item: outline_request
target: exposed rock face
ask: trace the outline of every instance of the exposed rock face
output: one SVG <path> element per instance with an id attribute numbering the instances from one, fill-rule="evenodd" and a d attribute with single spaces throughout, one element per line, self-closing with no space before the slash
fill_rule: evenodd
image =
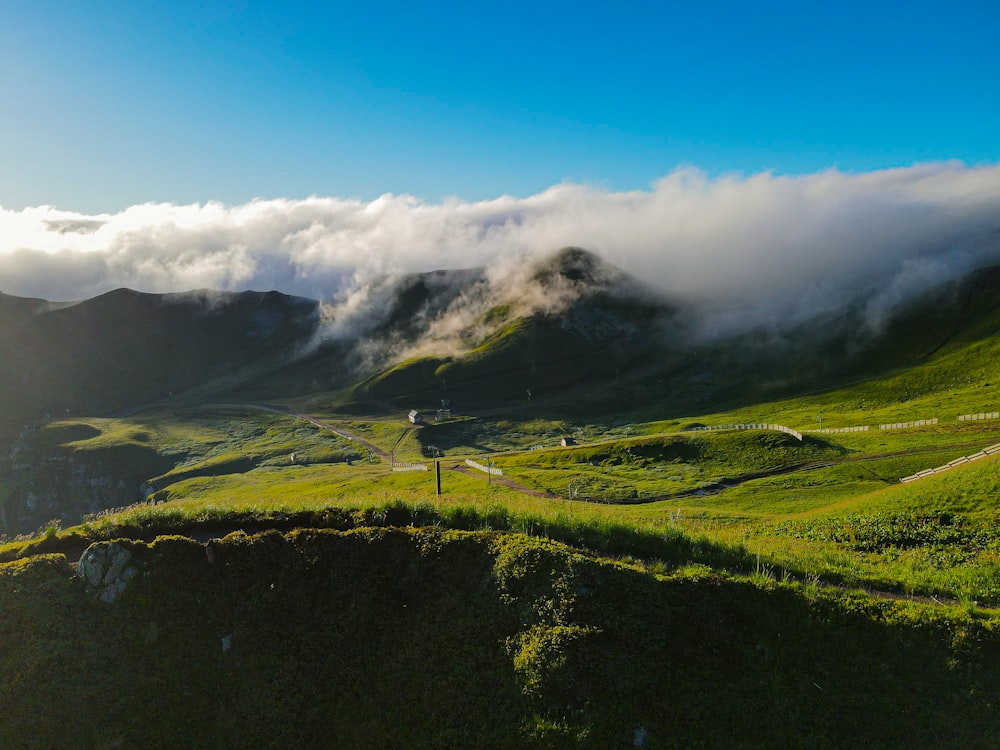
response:
<path id="1" fill-rule="evenodd" d="M 99 542 L 91 545 L 85 550 L 78 563 L 77 574 L 87 583 L 88 589 L 95 592 L 95 598 L 109 604 L 113 603 L 124 590 L 137 571 L 136 567 L 129 564 L 132 556 L 128 549 L 118 542 Z"/>
<path id="2" fill-rule="evenodd" d="M 28 533 L 57 518 L 64 526 L 80 523 L 86 515 L 128 505 L 148 498 L 152 491 L 148 480 L 168 470 L 174 462 L 171 458 L 160 456 L 152 447 L 130 446 L 100 450 L 78 451 L 51 443 L 61 440 L 69 442 L 91 436 L 82 425 L 64 427 L 26 428 L 10 449 L 0 454 L 0 482 L 5 490 L 0 511 L 1 531 L 9 535 Z M 51 435 L 64 433 L 62 439 Z"/>

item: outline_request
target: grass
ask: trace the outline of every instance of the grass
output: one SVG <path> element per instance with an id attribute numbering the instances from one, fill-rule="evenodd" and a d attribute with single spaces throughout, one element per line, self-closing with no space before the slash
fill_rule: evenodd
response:
<path id="1" fill-rule="evenodd" d="M 406 462 L 443 452 L 443 496 L 436 495 L 434 472 L 396 472 L 351 440 L 290 414 L 252 408 L 200 406 L 115 419 L 73 415 L 26 428 L 0 459 L 0 511 L 7 534 L 38 530 L 0 543 L 0 746 L 312 746 L 331 736 L 344 746 L 415 747 L 753 747 L 993 747 L 1000 743 L 995 676 L 1000 666 L 1000 462 L 991 457 L 903 486 L 898 479 L 1000 442 L 1000 421 L 956 422 L 958 414 L 996 411 L 1000 402 L 1000 320 L 992 307 L 972 306 L 896 329 L 856 381 L 789 397 L 790 384 L 823 352 L 816 347 L 799 362 L 742 361 L 756 341 L 726 351 L 680 352 L 673 364 L 639 364 L 611 345 L 582 345 L 550 320 L 526 322 L 499 308 L 488 316 L 494 330 L 460 359 L 411 359 L 354 387 L 269 401 L 318 418 Z M 91 544 L 116 541 L 130 550 L 141 573 L 112 608 L 93 600 L 68 563 Z M 873 426 L 865 433 L 808 434 L 803 441 L 769 431 L 691 432 L 687 427 L 767 421 L 805 430 L 820 426 Z M 482 411 L 416 427 L 405 421 L 406 410 L 435 405 L 446 377 L 456 405 Z M 488 457 L 504 480 L 464 472 L 463 459 Z M 898 431 L 874 430 L 876 424 L 937 417 L 938 425 Z M 637 369 L 619 382 L 619 365 L 631 361 Z"/>
<path id="2" fill-rule="evenodd" d="M 276 523 L 276 519 L 291 518 L 310 524 L 329 514 L 360 512 L 406 524 L 439 524 L 461 528 L 496 528 L 552 537 L 594 551 L 640 560 L 649 565 L 699 563 L 747 573 L 761 557 L 772 569 L 801 581 L 813 576 L 828 583 L 976 601 L 984 605 L 997 605 L 996 562 L 990 549 L 958 558 L 939 555 L 932 561 L 923 547 L 896 556 L 890 549 L 876 554 L 801 530 L 830 524 L 823 507 L 834 507 L 833 519 L 850 518 L 870 507 L 872 514 L 902 502 L 901 493 L 913 492 L 919 485 L 895 486 L 868 493 L 865 506 L 844 488 L 844 478 L 829 474 L 856 469 L 854 464 L 817 470 L 818 495 L 801 499 L 802 488 L 786 477 L 756 480 L 761 483 L 788 482 L 788 486 L 771 488 L 771 493 L 746 486 L 742 500 L 731 490 L 712 498 L 699 497 L 700 506 L 664 501 L 634 506 L 612 505 L 539 499 L 453 471 L 444 472 L 445 496 L 435 497 L 432 473 L 392 473 L 384 465 L 342 465 L 264 467 L 237 475 L 192 477 L 173 484 L 153 496 L 158 504 L 142 504 L 126 511 L 97 518 L 84 525 L 83 534 L 106 538 L 128 528 L 182 530 L 207 524 L 216 527 Z M 937 508 L 965 509 L 959 500 L 995 483 L 995 463 L 984 462 L 936 479 L 954 486 L 956 500 Z M 666 552 L 661 540 L 683 537 L 687 556 Z M 978 479 L 960 481 L 960 472 L 989 475 Z M 932 489 L 922 489 L 928 507 L 938 494 Z M 973 524 L 983 524 L 988 516 L 971 518 Z M 77 529 L 60 533 L 73 537 Z M 413 515 L 399 514 L 410 508 Z"/>
<path id="3" fill-rule="evenodd" d="M 1000 741 L 992 680 L 1000 664 L 995 621 L 964 609 L 875 600 L 847 592 L 782 581 L 767 564 L 758 564 L 751 575 L 738 579 L 695 564 L 660 573 L 581 553 L 552 540 L 493 530 L 453 531 L 422 522 L 419 528 L 400 528 L 407 507 L 385 507 L 387 527 L 374 514 L 348 530 L 306 528 L 282 532 L 234 533 L 204 545 L 180 536 L 122 540 L 139 572 L 113 606 L 94 601 L 60 555 L 40 554 L 0 565 L 0 635 L 17 649 L 0 649 L 0 741 L 5 747 L 194 745 L 227 747 L 257 745 L 307 746 L 319 736 L 345 746 L 539 748 L 598 748 L 631 746 L 638 735 L 651 747 L 730 746 L 737 737 L 745 747 L 853 747 L 861 736 L 872 747 L 935 747 L 945 738 L 971 747 Z"/>
<path id="4" fill-rule="evenodd" d="M 938 557 L 913 549 L 890 560 L 891 552 L 873 553 L 794 531 L 811 518 L 844 517 L 896 507 L 941 510 L 939 486 L 954 488 L 950 509 L 957 513 L 973 503 L 986 504 L 996 485 L 985 474 L 992 461 L 903 487 L 897 478 L 945 462 L 1000 439 L 1000 422 L 954 422 L 913 430 L 808 436 L 803 443 L 779 432 L 677 433 L 688 420 L 625 425 L 578 424 L 564 420 L 489 417 L 414 428 L 401 418 L 338 419 L 325 415 L 334 425 L 397 454 L 399 460 L 425 460 L 431 444 L 445 451 L 444 497 L 435 497 L 433 472 L 394 473 L 383 463 L 358 462 L 358 445 L 289 415 L 231 408 L 145 414 L 123 420 L 60 420 L 39 431 L 34 443 L 38 461 L 54 451 L 69 451 L 81 461 L 98 460 L 109 451 L 137 448 L 169 460 L 170 467 L 153 475 L 154 503 L 129 512 L 149 517 L 144 523 L 155 527 L 157 517 L 180 513 L 181 518 L 275 516 L 342 508 L 371 508 L 400 503 L 415 506 L 431 504 L 441 512 L 478 513 L 497 506 L 524 518 L 515 529 L 547 528 L 568 522 L 592 526 L 599 537 L 604 525 L 655 535 L 683 530 L 693 539 L 728 548 L 733 559 L 759 556 L 772 568 L 804 580 L 813 574 L 826 582 L 995 603 L 994 562 L 988 554 L 965 555 L 950 574 Z M 506 477 L 523 486 L 602 503 L 545 500 L 451 470 L 466 454 L 479 459 L 487 451 Z M 699 417 L 705 424 L 764 418 L 779 422 L 774 415 L 727 413 Z M 576 434 L 583 444 L 573 448 L 523 449 L 568 434 Z M 642 555 L 619 546 L 618 554 L 642 559 Z"/>
<path id="5" fill-rule="evenodd" d="M 772 558 L 812 569 L 821 575 L 834 575 L 853 582 L 871 581 L 873 585 L 890 586 L 909 592 L 930 592 L 961 600 L 979 601 L 996 607 L 1000 602 L 1000 542 L 994 530 L 1000 513 L 996 490 L 1000 483 L 1000 466 L 993 460 L 969 464 L 911 485 L 891 485 L 875 491 L 851 496 L 824 509 L 807 511 L 782 521 L 774 520 L 743 531 L 764 541 L 744 540 L 748 548 L 769 554 Z"/>
<path id="6" fill-rule="evenodd" d="M 893 374 L 818 393 L 757 404 L 710 416 L 715 421 L 773 421 L 800 429 L 818 426 L 818 415 L 823 414 L 823 426 L 828 428 L 896 422 L 938 417 L 944 422 L 951 422 L 960 414 L 987 411 L 986 407 L 999 402 L 1000 368 L 995 364 L 1000 353 L 1000 341 L 991 338 L 965 346 L 955 351 L 945 352 L 929 361 Z"/>
<path id="7" fill-rule="evenodd" d="M 180 470 L 224 464 L 246 457 L 256 465 L 269 462 L 286 462 L 290 453 L 295 452 L 299 463 L 328 463 L 342 461 L 346 455 L 358 456 L 356 448 L 351 442 L 309 423 L 274 413 L 234 408 L 205 408 L 166 412 L 147 412 L 138 416 L 121 419 L 92 419 L 57 420 L 46 425 L 39 433 L 35 448 L 44 452 L 62 451 L 81 455 L 124 446 L 147 446 L 167 455 L 181 457 Z"/>
<path id="8" fill-rule="evenodd" d="M 436 495 L 433 472 L 396 472 L 352 441 L 292 415 L 237 407 L 195 407 L 123 418 L 67 417 L 28 431 L 0 464 L 0 506 L 8 525 L 25 498 L 73 496 L 94 481 L 152 486 L 149 500 L 97 513 L 32 518 L 40 533 L 0 543 L 0 640 L 20 646 L 0 650 L 0 739 L 5 746 L 225 744 L 228 737 L 298 746 L 310 743 L 286 717 L 360 746 L 610 747 L 648 740 L 649 746 L 732 746 L 734 736 L 760 747 L 878 746 L 995 745 L 1000 738 L 992 676 L 1000 666 L 1000 462 L 991 457 L 903 486 L 898 479 L 1000 442 L 1000 421 L 956 422 L 957 414 L 996 410 L 1000 398 L 996 342 L 976 337 L 950 341 L 914 368 L 829 390 L 719 411 L 657 412 L 601 418 L 555 409 L 493 411 L 414 427 L 402 410 L 387 417 L 350 389 L 287 402 L 406 461 L 428 461 L 432 449 L 443 452 L 443 496 Z M 116 609 L 97 610 L 65 564 L 91 543 L 125 539 L 145 573 Z M 820 413 L 826 428 L 938 417 L 939 424 L 911 430 L 809 435 L 802 442 L 776 431 L 689 432 L 685 426 L 769 421 L 801 429 L 817 426 Z M 398 381 L 417 393 L 433 384 L 439 362 L 409 362 L 370 384 L 368 399 Z M 462 471 L 463 459 L 487 456 L 513 486 Z M 62 686 L 78 686 L 107 722 L 77 711 Z M 448 369 L 476 368 L 492 344 Z M 36 705 L 57 706 L 50 721 L 39 720 Z M 155 704 L 168 722 L 138 708 Z M 213 538 L 214 564 L 200 543 Z M 564 435 L 581 444 L 559 448 Z"/>

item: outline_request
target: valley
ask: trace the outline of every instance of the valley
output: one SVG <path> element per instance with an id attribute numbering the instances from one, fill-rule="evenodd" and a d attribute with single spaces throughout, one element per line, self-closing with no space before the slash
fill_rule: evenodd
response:
<path id="1" fill-rule="evenodd" d="M 745 747 L 849 747 L 861 735 L 874 747 L 991 746 L 1000 740 L 995 675 L 1000 663 L 1000 454 L 976 455 L 1000 442 L 1000 317 L 1000 272 L 987 268 L 899 308 L 879 336 L 859 330 L 853 315 L 717 341 L 690 338 L 684 306 L 658 300 L 587 252 L 568 248 L 526 275 L 536 290 L 519 301 L 487 294 L 476 271 L 411 277 L 376 326 L 342 339 L 308 301 L 248 293 L 212 308 L 212 326 L 186 327 L 210 314 L 201 306 L 143 299 L 143 330 L 53 366 L 48 330 L 79 331 L 69 305 L 53 323 L 43 303 L 9 300 L 0 344 L 20 353 L 2 360 L 4 430 L 0 464 L 2 634 L 19 648 L 0 650 L 4 746 L 44 747 L 67 737 L 76 745 L 228 744 L 231 731 L 244 743 L 315 745 L 329 721 L 349 747 L 377 735 L 382 746 L 551 747 L 717 747 L 743 736 Z M 76 574 L 80 556 L 114 548 L 128 561 L 86 583 Z M 94 330 L 131 317 L 111 302 L 136 298 L 119 293 L 82 319 Z M 111 717 L 101 723 L 68 699 L 69 685 L 85 695 Z M 44 722 L 27 707 L 39 701 L 55 707 Z M 175 340 L 169 352 L 151 353 L 163 335 Z M 899 481 L 951 463 L 946 472 Z M 166 305 L 166 324 L 148 311 Z"/>

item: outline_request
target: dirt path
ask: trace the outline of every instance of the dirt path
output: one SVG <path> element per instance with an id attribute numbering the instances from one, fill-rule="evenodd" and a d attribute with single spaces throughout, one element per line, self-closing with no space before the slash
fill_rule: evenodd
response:
<path id="1" fill-rule="evenodd" d="M 964 443 L 940 447 L 920 448 L 860 456 L 850 456 L 839 459 L 809 462 L 765 471 L 749 473 L 730 478 L 725 478 L 701 487 L 674 492 L 652 498 L 640 498 L 618 502 L 614 504 L 644 504 L 687 497 L 716 494 L 753 480 L 788 474 L 797 473 L 847 463 L 864 463 L 888 458 L 918 455 L 924 453 L 937 453 L 942 450 L 955 449 L 965 449 L 979 447 L 980 443 Z M 888 485 L 895 483 L 878 477 Z"/>
<path id="2" fill-rule="evenodd" d="M 551 499 L 564 499 L 559 496 L 551 493 L 525 487 L 505 477 L 501 477 L 493 476 L 490 481 L 495 484 L 502 485 L 522 494 L 540 498 Z M 482 472 L 461 464 L 456 464 L 446 467 L 448 470 L 458 472 L 466 475 L 485 478 Z"/>
<path id="3" fill-rule="evenodd" d="M 320 428 L 333 433 L 343 438 L 357 443 L 381 458 L 389 458 L 389 453 L 376 445 L 353 433 L 346 430 L 341 427 L 332 425 L 313 416 L 293 411 L 287 407 L 277 405 L 244 403 L 245 404 L 211 404 L 212 407 L 237 408 L 246 408 L 286 415 L 305 420 Z"/>
<path id="4" fill-rule="evenodd" d="M 575 501 L 599 504 L 630 505 L 639 505 L 691 497 L 717 494 L 753 480 L 814 470 L 845 463 L 864 463 L 888 458 L 918 455 L 924 453 L 937 453 L 943 450 L 958 449 L 979 448 L 981 444 L 977 442 L 956 444 L 857 456 L 852 456 L 836 459 L 808 462 L 764 471 L 752 472 L 731 477 L 722 478 L 705 485 L 655 496 L 611 501 L 592 498 L 574 498 Z M 569 499 L 554 495 L 545 495 L 552 498 Z M 888 485 L 895 483 L 878 477 Z M 530 495 L 536 491 L 526 490 Z"/>
<path id="5" fill-rule="evenodd" d="M 810 462 L 723 478 L 706 485 L 648 497 L 609 501 L 596 498 L 573 498 L 574 501 L 596 504 L 637 505 L 717 494 L 754 480 L 808 471 L 844 463 L 857 463 L 874 461 L 889 458 L 917 455 L 925 453 L 937 453 L 943 450 L 981 448 L 980 442 L 967 442 L 940 446 L 934 446 Z M 355 434 L 306 414 L 295 412 L 287 407 L 268 404 L 214 404 L 223 407 L 242 407 L 282 414 L 306 420 L 320 428 L 357 443 L 384 459 L 391 455 L 383 449 Z M 545 499 L 571 499 L 556 494 L 530 488 L 504 477 L 494 477 L 492 481 L 522 494 Z M 446 469 L 477 477 L 479 472 L 458 463 Z M 396 444 L 406 436 L 405 431 Z"/>

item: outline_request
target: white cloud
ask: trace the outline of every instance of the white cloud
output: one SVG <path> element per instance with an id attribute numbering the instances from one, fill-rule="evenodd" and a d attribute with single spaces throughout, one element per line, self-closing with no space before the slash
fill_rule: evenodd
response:
<path id="1" fill-rule="evenodd" d="M 932 283 L 954 277 L 974 267 L 1000 262 L 1000 166 L 967 167 L 957 163 L 941 163 L 852 175 L 833 170 L 801 176 L 779 176 L 767 173 L 711 179 L 693 168 L 674 171 L 647 190 L 617 193 L 577 184 L 561 184 L 528 198 L 505 197 L 474 203 L 451 199 L 432 205 L 408 196 L 385 195 L 371 202 L 315 197 L 304 200 L 256 200 L 241 206 L 144 204 L 117 213 L 88 216 L 44 206 L 15 211 L 0 209 L 0 291 L 52 299 L 80 299 L 122 286 L 158 293 L 200 288 L 280 290 L 325 299 L 349 299 L 358 310 L 366 308 L 356 291 L 382 274 L 495 265 L 498 270 L 517 266 L 520 258 L 574 245 L 590 249 L 669 294 L 712 312 L 705 320 L 728 329 L 759 323 L 797 321 L 813 312 L 835 309 L 848 297 L 865 296 L 876 318 L 900 299 Z"/>

